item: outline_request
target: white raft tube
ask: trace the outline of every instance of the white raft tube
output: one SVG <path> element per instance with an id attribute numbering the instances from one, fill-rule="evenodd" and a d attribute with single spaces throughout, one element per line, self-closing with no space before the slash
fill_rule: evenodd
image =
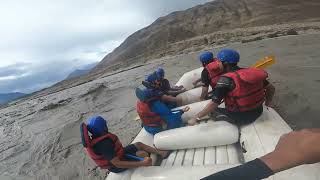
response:
<path id="1" fill-rule="evenodd" d="M 188 126 L 180 128 L 168 130 L 158 133 L 154 137 L 154 144 L 156 148 L 163 150 L 172 150 L 193 148 L 197 148 L 214 146 L 227 145 L 232 144 L 237 142 L 239 138 L 239 131 L 236 126 L 225 121 L 215 121 L 217 122 L 203 123 L 198 125 L 192 126 Z"/>
<path id="2" fill-rule="evenodd" d="M 193 83 L 194 81 L 199 79 L 200 77 L 201 79 L 201 73 L 203 69 L 203 67 L 201 67 L 196 69 L 183 74 L 183 75 L 176 84 L 176 86 L 181 86 L 181 85 L 188 90 L 192 89 L 194 88 Z"/>
<path id="3" fill-rule="evenodd" d="M 200 97 L 202 92 L 202 87 L 197 87 L 199 88 L 192 89 L 182 93 L 178 95 L 177 96 L 177 97 L 182 99 L 182 105 L 185 105 L 193 103 L 198 102 L 200 101 Z M 210 85 L 209 88 L 208 92 L 212 91 L 212 89 Z"/>
<path id="4" fill-rule="evenodd" d="M 198 102 L 191 104 L 187 105 L 173 109 L 173 110 L 177 110 L 182 109 L 187 106 L 190 107 L 189 111 L 185 112 L 182 116 L 182 118 L 183 122 L 187 123 L 188 120 L 194 117 L 196 117 L 194 116 L 205 108 L 205 106 L 212 100 L 207 100 L 205 101 Z M 203 117 L 206 118 L 210 118 L 207 116 Z"/>
<path id="5" fill-rule="evenodd" d="M 134 173 L 132 174 L 131 179 L 132 180 L 164 180 L 193 180 L 200 179 L 220 171 L 237 166 L 238 164 L 229 164 L 227 165 L 222 165 L 200 166 L 195 166 L 173 167 L 145 167 L 136 169 Z"/>

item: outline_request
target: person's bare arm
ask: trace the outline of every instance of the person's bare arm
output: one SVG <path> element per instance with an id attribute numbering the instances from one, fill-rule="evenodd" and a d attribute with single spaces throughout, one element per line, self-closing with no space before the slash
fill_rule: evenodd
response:
<path id="1" fill-rule="evenodd" d="M 202 86 L 202 90 L 200 98 L 201 101 L 205 100 L 207 98 L 208 94 L 209 87 Z"/>
<path id="2" fill-rule="evenodd" d="M 186 89 L 184 88 L 180 88 L 182 89 L 172 89 L 167 91 L 168 94 L 172 96 L 177 96 L 177 95 L 182 93 L 186 91 Z"/>
<path id="3" fill-rule="evenodd" d="M 167 95 L 163 95 L 161 98 L 162 101 L 167 102 L 176 102 L 178 106 L 181 106 L 182 102 L 182 99 L 178 97 L 175 97 Z"/>
<path id="4" fill-rule="evenodd" d="M 266 155 L 252 161 L 250 161 L 242 165 L 219 172 L 206 177 L 200 180 L 216 180 L 235 179 L 239 180 L 258 179 L 264 179 L 278 172 L 285 170 L 304 164 L 308 164 L 320 162 L 320 128 L 315 129 L 306 129 L 304 130 L 291 132 L 282 136 L 279 141 L 274 151 Z"/>
<path id="5" fill-rule="evenodd" d="M 270 106 L 275 92 L 275 87 L 270 83 L 265 87 L 266 91 L 266 99 L 265 104 L 266 106 Z"/>
<path id="6" fill-rule="evenodd" d="M 197 80 L 193 82 L 193 86 L 196 87 L 199 82 L 201 82 L 201 78 L 197 79 Z"/>
<path id="7" fill-rule="evenodd" d="M 215 109 L 220 105 L 212 101 L 210 101 L 202 111 L 197 114 L 194 118 L 188 121 L 188 124 L 191 125 L 195 125 L 197 121 L 197 118 L 201 118 L 207 115 L 211 112 L 215 110 Z"/>
<path id="8" fill-rule="evenodd" d="M 304 164 L 308 164 L 320 162 L 320 128 L 316 129 L 306 129 L 298 131 L 294 131 L 284 135 L 281 137 L 274 151 L 260 158 L 271 170 L 275 173 L 297 166 Z"/>
<path id="9" fill-rule="evenodd" d="M 119 168 L 134 168 L 144 166 L 151 166 L 152 164 L 152 159 L 149 157 L 145 157 L 143 161 L 123 161 L 118 158 L 118 157 L 114 157 L 116 158 L 113 158 L 110 162 L 115 166 Z"/>

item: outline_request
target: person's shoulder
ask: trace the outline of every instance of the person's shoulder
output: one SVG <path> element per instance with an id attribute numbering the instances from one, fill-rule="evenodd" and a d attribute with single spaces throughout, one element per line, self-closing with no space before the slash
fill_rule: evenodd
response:
<path id="1" fill-rule="evenodd" d="M 227 76 L 221 75 L 223 76 L 220 76 L 217 82 L 217 85 L 218 87 L 221 86 L 219 87 L 224 86 L 229 86 L 233 84 L 233 79 Z"/>

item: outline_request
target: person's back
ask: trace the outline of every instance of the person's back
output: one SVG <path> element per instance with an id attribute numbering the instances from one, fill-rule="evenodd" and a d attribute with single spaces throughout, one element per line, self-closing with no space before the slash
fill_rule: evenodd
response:
<path id="1" fill-rule="evenodd" d="M 117 136 L 109 132 L 106 121 L 100 116 L 95 116 L 90 118 L 88 124 L 82 123 L 80 127 L 80 131 L 81 135 L 82 143 L 86 150 L 90 158 L 95 162 L 97 166 L 103 169 L 107 169 L 112 172 L 117 173 L 122 172 L 129 168 L 133 168 L 143 166 L 149 166 L 152 164 L 152 160 L 147 153 L 154 153 L 166 158 L 169 152 L 157 150 L 140 142 L 139 142 L 123 147 Z M 91 136 L 89 135 L 89 131 L 93 135 Z"/>
<path id="2" fill-rule="evenodd" d="M 139 116 L 146 131 L 152 134 L 155 134 L 164 130 L 169 129 L 180 127 L 182 126 L 182 121 L 181 116 L 184 112 L 181 110 L 172 112 L 166 104 L 161 101 L 159 97 L 155 97 L 152 90 L 148 89 L 143 89 L 137 88 L 136 91 L 136 96 L 137 96 L 139 100 L 137 102 L 137 111 Z"/>
<path id="3" fill-rule="evenodd" d="M 208 51 L 206 51 L 201 53 L 199 59 L 202 64 L 202 65 L 204 68 L 201 73 L 201 78 L 195 82 L 194 81 L 194 85 L 198 83 L 200 80 L 202 83 L 202 90 L 200 98 L 200 100 L 204 100 L 207 99 L 208 96 L 209 86 L 211 86 L 213 90 L 214 89 L 219 78 L 219 77 L 222 73 L 222 65 L 220 61 L 218 59 L 214 58 L 213 53 Z"/>
<path id="4" fill-rule="evenodd" d="M 263 104 L 265 97 L 264 86 L 264 82 L 268 75 L 265 71 L 259 69 L 249 68 L 244 68 L 235 71 L 224 74 L 223 76 L 231 78 L 234 84 L 234 89 L 228 92 L 227 96 L 225 97 L 225 101 L 228 111 L 235 112 L 244 112 L 252 110 L 257 108 Z"/>

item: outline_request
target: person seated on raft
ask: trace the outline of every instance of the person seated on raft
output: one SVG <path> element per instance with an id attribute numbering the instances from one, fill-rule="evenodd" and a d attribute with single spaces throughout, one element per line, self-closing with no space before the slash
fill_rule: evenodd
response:
<path id="1" fill-rule="evenodd" d="M 209 84 L 214 90 L 214 86 L 215 87 L 220 75 L 222 74 L 222 64 L 218 59 L 214 58 L 213 53 L 208 51 L 204 51 L 206 52 L 201 53 L 199 59 L 202 64 L 202 66 L 204 67 L 203 71 L 202 69 L 201 78 L 192 83 L 196 87 L 199 82 L 202 82 L 202 92 L 200 98 L 201 101 L 207 99 L 208 97 Z"/>
<path id="2" fill-rule="evenodd" d="M 107 169 L 111 172 L 115 173 L 119 173 L 124 171 L 130 168 L 134 168 L 144 166 L 152 166 L 152 160 L 149 156 L 149 153 L 154 153 L 159 155 L 163 158 L 167 158 L 169 151 L 162 151 L 146 145 L 140 142 L 139 142 L 123 147 L 117 136 L 109 132 L 108 129 L 106 120 L 99 116 L 94 116 L 89 119 L 88 124 L 82 123 L 80 127 L 82 142 L 83 146 L 85 147 L 90 158 L 95 162 L 97 166 L 103 169 Z M 92 133 L 90 137 L 88 132 Z"/>
<path id="3" fill-rule="evenodd" d="M 157 77 L 156 84 L 157 84 L 159 88 L 158 89 L 164 93 L 164 94 L 172 96 L 176 96 L 181 93 L 185 92 L 187 90 L 182 86 L 175 86 L 171 87 L 169 81 L 163 77 L 165 77 L 165 72 L 163 68 L 158 68 L 155 72 Z"/>
<path id="4" fill-rule="evenodd" d="M 320 128 L 316 128 L 314 129 L 305 129 L 291 132 L 282 136 L 276 145 L 275 150 L 261 157 L 251 161 L 239 166 L 222 171 L 201 179 L 202 180 L 258 180 L 267 178 L 270 176 L 282 171 L 298 166 L 305 164 L 312 164 L 320 162 Z"/>
<path id="5" fill-rule="evenodd" d="M 146 76 L 145 81 L 142 82 L 143 85 L 148 89 L 152 89 L 155 94 L 159 94 L 157 96 L 161 97 L 162 102 L 166 103 L 170 109 L 178 107 L 182 105 L 182 99 L 178 97 L 176 97 L 169 95 L 165 94 L 164 92 L 159 89 L 160 88 L 160 84 L 157 81 L 157 76 L 156 72 L 154 72 Z"/>
<path id="6" fill-rule="evenodd" d="M 145 89 L 136 88 L 136 95 L 138 99 L 137 104 L 137 112 L 142 122 L 143 126 L 147 132 L 154 135 L 155 134 L 162 131 L 181 127 L 183 124 L 181 117 L 183 113 L 189 110 L 189 106 L 181 110 L 171 111 L 166 104 L 161 101 L 159 96 L 151 89 L 143 88 Z"/>
<path id="7" fill-rule="evenodd" d="M 188 121 L 189 125 L 194 125 L 202 117 L 216 110 L 216 112 L 223 114 L 230 118 L 231 122 L 240 125 L 248 124 L 253 122 L 263 113 L 263 103 L 264 101 L 266 106 L 270 106 L 275 90 L 274 86 L 266 80 L 268 74 L 263 70 L 252 68 L 240 68 L 237 66 L 240 56 L 238 52 L 232 49 L 223 49 L 218 53 L 217 58 L 222 62 L 224 74 L 220 76 L 212 96 L 212 101 L 200 112 L 192 119 Z M 224 98 L 226 108 L 217 108 Z"/>

